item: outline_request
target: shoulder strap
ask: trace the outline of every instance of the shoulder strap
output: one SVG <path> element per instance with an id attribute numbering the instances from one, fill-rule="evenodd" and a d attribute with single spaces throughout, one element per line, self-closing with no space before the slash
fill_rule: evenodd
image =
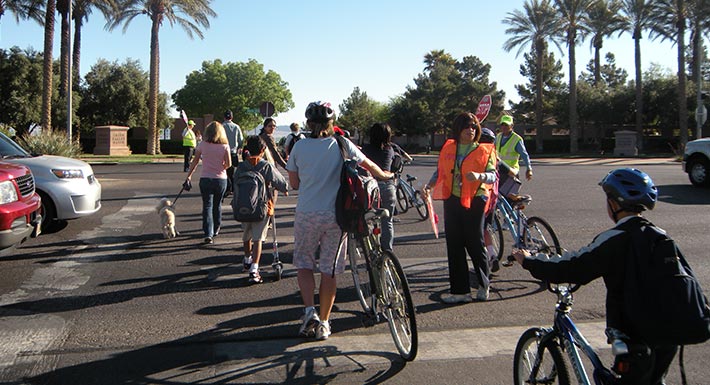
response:
<path id="1" fill-rule="evenodd" d="M 346 144 L 343 142 L 341 141 L 347 140 L 338 135 L 334 135 L 333 137 L 334 137 L 338 145 L 342 156 L 344 160 L 347 160 L 348 158 L 345 148 Z"/>

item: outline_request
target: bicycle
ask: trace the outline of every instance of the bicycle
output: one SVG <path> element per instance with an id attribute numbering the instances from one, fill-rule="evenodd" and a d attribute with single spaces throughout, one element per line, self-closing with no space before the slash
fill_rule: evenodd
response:
<path id="1" fill-rule="evenodd" d="M 381 314 L 387 321 L 395 344 L 402 358 L 411 362 L 416 357 L 418 348 L 418 337 L 416 325 L 415 311 L 407 279 L 399 261 L 392 252 L 382 250 L 379 240 L 380 229 L 379 224 L 382 218 L 389 215 L 388 209 L 376 209 L 368 211 L 365 215 L 367 226 L 367 233 L 362 235 L 349 233 L 347 251 L 357 297 L 365 313 L 364 326 L 374 326 L 380 319 Z"/>
<path id="2" fill-rule="evenodd" d="M 412 182 L 417 181 L 416 177 L 406 173 L 406 179 L 402 178 L 401 170 L 397 174 L 396 200 L 399 213 L 406 213 L 410 207 L 415 207 L 422 220 L 429 218 L 429 211 L 421 192 L 413 187 Z"/>
<path id="3" fill-rule="evenodd" d="M 601 385 L 611 385 L 619 383 L 617 375 L 604 365 L 598 355 L 576 326 L 569 315 L 573 301 L 572 293 L 578 289 L 579 285 L 548 285 L 548 289 L 557 295 L 554 322 L 552 328 L 531 328 L 524 332 L 517 343 L 514 355 L 514 385 L 544 384 L 570 384 L 570 370 L 563 356 L 563 351 L 567 353 L 573 371 L 579 384 L 590 385 L 591 383 L 579 353 L 582 352 L 589 360 L 594 367 L 593 376 L 594 384 Z M 614 356 L 627 353 L 634 347 L 628 345 L 613 332 L 607 332 L 607 336 L 612 340 L 612 352 Z"/>
<path id="4" fill-rule="evenodd" d="M 504 254 L 504 234 L 505 230 L 509 231 L 513 244 L 512 248 L 527 249 L 534 253 L 539 252 L 547 253 L 554 250 L 562 250 L 557 236 L 547 221 L 537 216 L 527 217 L 523 211 L 533 199 L 528 195 L 523 195 L 511 204 L 504 196 L 500 195 L 497 200 L 495 212 L 490 223 L 486 223 L 486 230 L 489 234 L 496 253 L 496 260 L 501 261 Z M 503 262 L 503 266 L 511 266 L 510 254 L 508 260 Z"/>

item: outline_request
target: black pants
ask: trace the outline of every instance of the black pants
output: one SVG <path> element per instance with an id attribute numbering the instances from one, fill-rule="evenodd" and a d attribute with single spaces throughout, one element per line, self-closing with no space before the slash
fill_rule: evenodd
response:
<path id="1" fill-rule="evenodd" d="M 665 383 L 664 379 L 669 367 L 673 360 L 679 347 L 677 346 L 661 346 L 653 348 L 654 354 L 654 358 L 653 367 L 651 371 L 652 374 L 649 383 L 651 385 L 664 385 Z"/>
<path id="2" fill-rule="evenodd" d="M 231 193 L 232 191 L 233 181 L 233 177 L 239 162 L 238 155 L 236 154 L 231 154 L 231 158 L 232 166 L 227 169 L 226 171 L 228 180 L 226 192 Z"/>
<path id="3" fill-rule="evenodd" d="M 184 150 L 184 172 L 188 172 L 192 158 L 194 155 L 195 147 L 183 146 Z"/>
<path id="4" fill-rule="evenodd" d="M 450 288 L 451 294 L 466 294 L 470 293 L 469 269 L 466 257 L 468 253 L 473 263 L 479 287 L 488 287 L 490 283 L 489 279 L 490 269 L 486 254 L 483 236 L 484 220 L 484 210 L 485 202 L 483 197 L 475 197 L 471 203 L 471 208 L 467 209 L 461 206 L 460 198 L 453 195 L 444 202 L 444 219 L 449 270 Z"/>

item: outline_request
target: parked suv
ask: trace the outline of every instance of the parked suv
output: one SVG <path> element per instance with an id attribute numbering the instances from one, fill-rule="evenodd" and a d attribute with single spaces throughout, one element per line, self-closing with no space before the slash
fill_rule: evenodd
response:
<path id="1" fill-rule="evenodd" d="M 688 174 L 690 182 L 696 186 L 710 186 L 710 138 L 703 138 L 686 143 L 682 166 L 684 171 Z"/>
<path id="2" fill-rule="evenodd" d="M 43 229 L 48 230 L 59 221 L 73 219 L 90 215 L 100 210 L 101 206 L 101 186 L 89 164 L 80 160 L 65 157 L 48 155 L 31 155 L 15 142 L 4 134 L 0 133 L 0 156 L 4 161 L 27 166 L 31 171 L 34 177 L 37 191 L 42 201 Z"/>
<path id="3" fill-rule="evenodd" d="M 39 195 L 35 191 L 34 179 L 29 169 L 24 166 L 0 161 L 0 253 L 20 244 L 30 237 L 34 237 L 39 234 L 41 222 L 41 203 Z"/>

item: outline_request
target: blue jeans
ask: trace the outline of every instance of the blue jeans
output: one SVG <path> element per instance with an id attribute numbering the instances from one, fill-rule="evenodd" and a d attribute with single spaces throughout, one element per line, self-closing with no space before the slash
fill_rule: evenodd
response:
<path id="1" fill-rule="evenodd" d="M 202 213 L 202 217 L 203 231 L 206 237 L 213 237 L 215 230 L 221 228 L 222 213 L 221 202 L 226 190 L 227 184 L 227 179 L 201 178 L 199 184 L 203 204 Z"/>
<path id="2" fill-rule="evenodd" d="M 393 221 L 396 197 L 396 188 L 394 183 L 390 182 L 377 182 L 380 190 L 381 204 L 381 208 L 386 208 L 389 212 L 389 217 L 383 218 L 381 222 L 382 230 L 380 238 L 380 241 L 382 249 L 392 251 L 393 249 L 394 230 Z"/>

